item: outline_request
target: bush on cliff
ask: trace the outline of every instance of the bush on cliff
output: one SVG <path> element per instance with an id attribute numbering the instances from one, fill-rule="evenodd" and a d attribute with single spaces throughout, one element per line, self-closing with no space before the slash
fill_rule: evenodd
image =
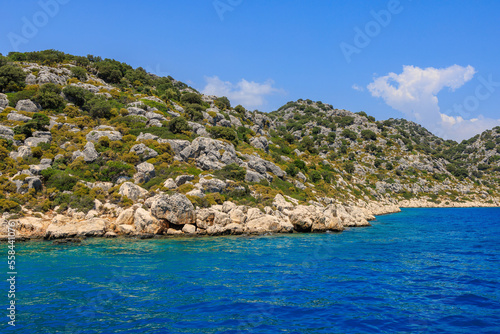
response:
<path id="1" fill-rule="evenodd" d="M 228 179 L 236 181 L 244 181 L 245 179 L 246 173 L 246 169 L 242 167 L 240 167 L 236 164 L 233 163 L 225 166 L 220 170 L 215 171 L 213 174 L 218 178 L 224 180 L 224 179 Z"/>
<path id="2" fill-rule="evenodd" d="M 0 67 L 0 92 L 21 91 L 25 86 L 26 73 L 20 68 L 14 65 L 6 64 Z"/>
<path id="3" fill-rule="evenodd" d="M 208 131 L 212 136 L 213 138 L 218 139 L 218 138 L 225 139 L 234 143 L 237 144 L 238 140 L 238 138 L 236 132 L 231 128 L 219 126 L 214 126 L 210 128 L 209 127 Z"/>

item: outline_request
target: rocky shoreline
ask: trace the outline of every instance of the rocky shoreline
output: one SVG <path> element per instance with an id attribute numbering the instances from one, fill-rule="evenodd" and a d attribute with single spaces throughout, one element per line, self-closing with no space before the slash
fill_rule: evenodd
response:
<path id="1" fill-rule="evenodd" d="M 260 235 L 268 233 L 305 233 L 340 232 L 349 227 L 371 226 L 369 221 L 374 220 L 374 216 L 400 212 L 400 207 L 406 208 L 415 207 L 423 208 L 438 207 L 499 207 L 498 203 L 465 202 L 437 203 L 421 200 L 403 201 L 398 203 L 360 202 L 355 205 L 327 204 L 313 203 L 309 205 L 299 205 L 294 199 L 277 194 L 271 207 L 267 207 L 263 210 L 246 206 L 239 206 L 229 201 L 207 208 L 195 208 L 185 195 L 178 194 L 170 195 L 160 194 L 126 209 L 100 204 L 86 215 L 80 212 L 73 212 L 71 216 L 51 213 L 42 216 L 38 214 L 16 219 L 0 218 L 0 240 L 7 240 L 9 221 L 16 221 L 16 237 L 18 241 L 37 240 L 52 240 L 56 243 L 79 242 L 82 238 L 93 237 L 113 238 L 118 236 L 146 239 L 144 238 L 187 236 L 254 235 Z"/>
<path id="2" fill-rule="evenodd" d="M 421 200 L 405 200 L 398 203 L 399 208 L 462 208 L 485 207 L 500 207 L 500 202 L 497 200 L 490 203 L 486 202 L 473 201 L 465 202 L 444 202 L 438 203 L 429 201 Z"/>
<path id="3" fill-rule="evenodd" d="M 207 208 L 195 208 L 186 196 L 179 194 L 168 195 L 160 194 L 125 209 L 108 204 L 97 203 L 95 209 L 86 214 L 78 211 L 63 215 L 52 212 L 44 215 L 36 214 L 16 219 L 0 218 L 0 240 L 6 240 L 8 233 L 8 221 L 16 221 L 16 233 L 19 240 L 41 239 L 54 240 L 88 237 L 105 237 L 110 238 L 119 236 L 140 237 L 145 238 L 157 236 L 199 236 L 238 235 L 244 234 L 253 235 L 269 233 L 342 232 L 346 227 L 370 226 L 369 221 L 375 219 L 375 215 L 398 212 L 399 208 L 395 205 L 371 203 L 360 206 L 333 204 L 324 205 L 317 203 L 306 205 L 299 205 L 297 200 L 277 194 L 271 206 L 262 209 L 236 205 L 229 201 Z"/>

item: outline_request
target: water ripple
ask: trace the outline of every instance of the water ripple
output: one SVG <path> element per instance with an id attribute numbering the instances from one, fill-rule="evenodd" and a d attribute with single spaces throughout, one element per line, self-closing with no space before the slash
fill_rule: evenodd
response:
<path id="1" fill-rule="evenodd" d="M 325 333 L 500 333 L 500 209 L 405 209 L 402 213 L 379 217 L 370 228 L 351 229 L 341 234 L 301 234 L 265 236 L 136 240 L 87 240 L 78 245 L 54 245 L 43 242 L 19 244 L 18 317 L 17 333 Z"/>

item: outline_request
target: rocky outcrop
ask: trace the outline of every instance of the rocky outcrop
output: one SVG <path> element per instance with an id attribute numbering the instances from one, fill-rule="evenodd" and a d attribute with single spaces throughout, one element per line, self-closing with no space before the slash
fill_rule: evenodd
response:
<path id="1" fill-rule="evenodd" d="M 14 179 L 13 181 L 17 188 L 17 192 L 21 194 L 25 194 L 29 192 L 30 189 L 34 189 L 37 193 L 38 192 L 42 190 L 42 183 L 39 177 L 34 176 L 30 176 L 23 179 Z"/>
<path id="2" fill-rule="evenodd" d="M 204 170 L 216 170 L 220 169 L 226 165 L 233 163 L 240 164 L 241 160 L 236 155 L 235 147 L 232 144 L 218 140 L 202 137 L 198 137 L 188 146 L 183 149 L 180 153 L 180 157 L 185 161 L 189 161 L 189 159 L 195 159 L 197 166 Z"/>
<path id="3" fill-rule="evenodd" d="M 24 99 L 26 100 L 19 100 L 16 105 L 15 109 L 16 109 L 19 111 L 33 112 L 34 113 L 38 111 L 39 109 L 37 105 L 32 101 L 28 99 Z"/>
<path id="4" fill-rule="evenodd" d="M 134 176 L 134 182 L 137 184 L 141 183 L 145 183 L 155 177 L 155 169 L 153 164 L 146 162 L 144 162 L 136 166 L 137 173 Z"/>
<path id="5" fill-rule="evenodd" d="M 14 131 L 10 128 L 6 126 L 0 125 L 0 138 L 3 138 L 7 140 L 11 140 L 12 142 L 14 135 Z"/>
<path id="6" fill-rule="evenodd" d="M 14 159 L 21 158 L 23 159 L 26 158 L 30 157 L 32 155 L 31 148 L 27 146 L 19 146 L 16 153 L 15 151 L 10 152 L 10 157 Z"/>
<path id="7" fill-rule="evenodd" d="M 86 136 L 87 141 L 96 142 L 98 142 L 99 138 L 103 137 L 107 137 L 111 141 L 118 141 L 122 139 L 122 136 L 120 132 L 116 131 L 111 131 L 103 130 L 105 131 L 99 130 L 94 130 L 89 132 Z"/>
<path id="8" fill-rule="evenodd" d="M 250 144 L 256 148 L 264 151 L 267 152 L 269 151 L 269 144 L 267 139 L 266 138 L 266 137 L 261 136 L 259 137 L 255 137 L 250 140 Z"/>
<path id="9" fill-rule="evenodd" d="M 134 214 L 134 222 L 135 230 L 140 233 L 156 234 L 160 234 L 165 230 L 165 225 L 163 224 L 157 219 L 148 211 L 138 207 Z"/>
<path id="10" fill-rule="evenodd" d="M 12 112 L 7 115 L 7 119 L 12 121 L 25 122 L 32 120 L 32 118 L 15 112 Z"/>
<path id="11" fill-rule="evenodd" d="M 106 227 L 108 223 L 106 220 L 98 218 L 88 220 L 84 221 L 61 221 L 63 222 L 56 221 L 50 224 L 47 228 L 45 234 L 45 239 L 51 240 L 52 239 L 56 239 L 78 237 L 102 237 L 106 232 Z"/>
<path id="12" fill-rule="evenodd" d="M 51 140 L 50 137 L 30 137 L 25 139 L 24 144 L 29 147 L 35 147 L 39 145 L 41 143 L 50 143 Z"/>
<path id="13" fill-rule="evenodd" d="M 148 192 L 147 190 L 133 183 L 129 182 L 125 182 L 120 186 L 119 190 L 119 194 L 128 198 L 134 201 L 136 201 L 140 198 L 145 196 Z"/>
<path id="14" fill-rule="evenodd" d="M 252 177 L 255 178 L 264 178 L 272 180 L 272 176 L 266 174 L 268 172 L 277 176 L 283 178 L 286 174 L 282 169 L 270 161 L 261 158 L 255 155 L 244 155 L 247 160 L 245 163 L 247 167 L 251 169 L 260 175 L 260 177 Z M 248 181 L 251 182 L 256 182 L 254 181 Z"/>
<path id="15" fill-rule="evenodd" d="M 181 194 L 176 194 L 172 195 L 160 195 L 156 196 L 151 205 L 151 212 L 154 217 L 158 219 L 164 219 L 169 223 L 177 225 L 194 224 L 196 221 L 196 215 L 194 207 L 187 197 Z"/>
<path id="16" fill-rule="evenodd" d="M 146 146 L 145 144 L 141 143 L 142 144 L 137 144 L 133 146 L 130 150 L 131 153 L 134 153 L 138 155 L 141 159 L 142 160 L 147 160 L 155 157 L 159 154 L 154 150 Z"/>
<path id="17" fill-rule="evenodd" d="M 95 148 L 93 142 L 88 142 L 85 146 L 83 151 L 77 151 L 73 152 L 73 157 L 72 155 L 73 160 L 77 159 L 79 157 L 83 157 L 84 161 L 88 163 L 91 163 L 97 160 L 99 156 L 99 154 Z"/>
<path id="18" fill-rule="evenodd" d="M 0 93 L 0 108 L 2 108 L 2 109 L 7 107 L 9 103 L 9 102 L 8 98 L 6 94 Z"/>

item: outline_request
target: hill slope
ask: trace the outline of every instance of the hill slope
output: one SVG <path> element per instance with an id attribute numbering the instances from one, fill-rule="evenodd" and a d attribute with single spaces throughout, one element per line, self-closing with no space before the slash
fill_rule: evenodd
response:
<path id="1" fill-rule="evenodd" d="M 340 230 L 347 226 L 365 225 L 372 214 L 397 211 L 397 206 L 430 206 L 499 205 L 500 128 L 496 128 L 461 143 L 440 139 L 419 125 L 402 119 L 377 120 L 363 112 L 357 113 L 336 109 L 327 104 L 306 100 L 290 102 L 272 113 L 251 112 L 240 106 L 231 106 L 228 98 L 202 95 L 187 85 L 170 77 L 159 77 L 117 61 L 91 56 L 79 57 L 52 50 L 27 53 L 12 53 L 0 59 L 0 185 L 0 208 L 6 219 L 20 218 L 22 233 L 52 238 L 78 235 L 149 234 L 210 234 Z"/>

